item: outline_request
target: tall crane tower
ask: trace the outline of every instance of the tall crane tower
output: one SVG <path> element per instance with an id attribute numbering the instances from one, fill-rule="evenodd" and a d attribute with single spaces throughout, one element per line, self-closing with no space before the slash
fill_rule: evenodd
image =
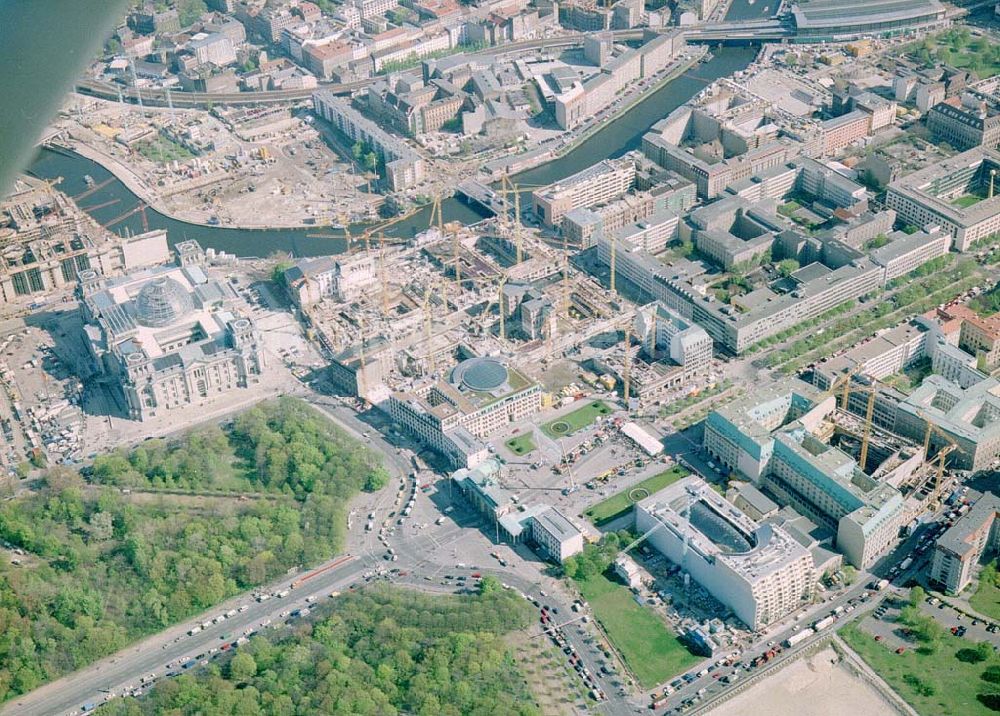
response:
<path id="1" fill-rule="evenodd" d="M 507 274 L 505 273 L 500 277 L 498 293 L 498 302 L 500 318 L 499 329 L 499 336 L 501 341 L 506 341 L 505 314 L 505 303 L 503 299 L 503 293 L 507 278 Z"/>
<path id="2" fill-rule="evenodd" d="M 427 354 L 427 374 L 430 375 L 434 373 L 436 369 L 432 347 L 432 320 L 430 310 L 431 287 L 429 284 L 425 289 L 423 304 L 422 306 L 424 318 L 424 324 L 425 342 Z"/>
<path id="3" fill-rule="evenodd" d="M 627 411 L 629 411 L 631 384 L 631 323 L 628 323 L 625 328 L 624 345 L 625 349 L 623 375 L 623 396 Z"/>

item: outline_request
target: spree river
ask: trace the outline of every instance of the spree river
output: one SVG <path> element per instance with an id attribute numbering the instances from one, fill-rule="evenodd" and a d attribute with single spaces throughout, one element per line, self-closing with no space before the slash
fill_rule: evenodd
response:
<path id="1" fill-rule="evenodd" d="M 713 47 L 713 59 L 695 66 L 678 78 L 660 87 L 639 103 L 615 116 L 575 148 L 558 158 L 520 174 L 514 180 L 523 185 L 544 185 L 566 177 L 603 159 L 615 157 L 640 146 L 642 136 L 656 122 L 715 80 L 745 68 L 753 61 L 757 49 L 750 47 Z M 202 246 L 246 257 L 267 256 L 277 251 L 289 252 L 298 257 L 334 254 L 345 250 L 344 239 L 322 237 L 330 230 L 314 227 L 287 229 L 248 229 L 201 225 L 171 218 L 147 207 L 144 213 L 147 228 L 166 228 L 170 245 L 188 239 L 197 239 Z M 89 189 L 83 177 L 89 175 L 97 185 L 112 180 L 79 201 L 80 207 L 102 224 L 111 222 L 138 206 L 140 199 L 101 165 L 78 155 L 42 148 L 27 171 L 43 179 L 63 178 L 58 188 L 70 196 L 78 196 Z M 428 228 L 429 207 L 386 229 L 386 236 L 409 237 Z M 483 216 L 453 197 L 442 202 L 445 220 L 468 224 L 480 220 Z M 108 227 L 117 232 L 140 232 L 144 230 L 142 215 L 134 214 Z M 767 2 L 776 4 L 779 0 L 756 0 L 755 6 L 747 5 L 748 0 L 735 0 L 734 11 L 759 10 Z"/>

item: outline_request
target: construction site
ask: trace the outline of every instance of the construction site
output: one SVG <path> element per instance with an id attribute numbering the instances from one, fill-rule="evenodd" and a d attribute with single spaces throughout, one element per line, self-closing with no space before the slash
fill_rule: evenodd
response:
<path id="1" fill-rule="evenodd" d="M 66 148 L 104 165 L 146 203 L 169 215 L 192 222 L 226 226 L 263 227 L 330 226 L 377 219 L 385 198 L 371 190 L 373 174 L 339 156 L 327 144 L 310 116 L 294 112 L 290 107 L 214 108 L 210 112 L 169 107 L 143 107 L 74 95 L 46 135 L 50 145 Z M 86 206 L 87 212 L 103 209 L 112 203 Z M 123 214 L 108 222 L 113 225 L 128 217 Z"/>

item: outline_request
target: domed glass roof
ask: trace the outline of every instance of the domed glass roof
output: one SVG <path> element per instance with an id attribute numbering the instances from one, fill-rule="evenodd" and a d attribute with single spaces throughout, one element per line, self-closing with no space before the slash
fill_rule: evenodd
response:
<path id="1" fill-rule="evenodd" d="M 191 312 L 194 308 L 192 300 L 186 289 L 178 281 L 166 276 L 153 278 L 142 287 L 135 299 L 136 315 L 137 319 L 141 324 L 151 327 L 162 327 L 170 324 Z"/>
<path id="2" fill-rule="evenodd" d="M 485 357 L 469 358 L 456 366 L 452 374 L 452 380 L 454 384 L 473 391 L 490 392 L 502 386 L 507 382 L 508 374 L 507 368 L 499 361 L 493 358 Z"/>

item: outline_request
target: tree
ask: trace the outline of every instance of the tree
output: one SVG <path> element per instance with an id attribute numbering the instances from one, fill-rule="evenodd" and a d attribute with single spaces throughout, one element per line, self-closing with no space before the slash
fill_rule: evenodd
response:
<path id="1" fill-rule="evenodd" d="M 371 471 L 366 479 L 363 489 L 368 492 L 375 492 L 385 487 L 389 482 L 389 476 L 386 470 L 381 467 Z"/>
<path id="2" fill-rule="evenodd" d="M 378 166 L 378 155 L 374 152 L 368 152 L 364 157 L 363 163 L 364 167 L 370 171 L 375 171 Z"/>
<path id="3" fill-rule="evenodd" d="M 788 276 L 795 271 L 799 269 L 800 266 L 797 260 L 791 258 L 787 258 L 780 261 L 777 266 L 778 271 L 781 276 Z"/>
<path id="4" fill-rule="evenodd" d="M 915 585 L 910 589 L 909 598 L 909 602 L 912 606 L 917 607 L 925 600 L 927 595 L 925 590 L 919 585 Z"/>
<path id="5" fill-rule="evenodd" d="M 204 0 L 177 0 L 176 6 L 181 27 L 186 27 L 197 21 L 203 14 L 207 12 L 207 7 Z"/>
<path id="6" fill-rule="evenodd" d="M 479 593 L 482 595 L 494 594 L 498 592 L 503 591 L 501 582 L 497 577 L 490 575 L 486 575 L 481 578 L 479 586 Z"/>
<path id="7" fill-rule="evenodd" d="M 236 682 L 246 682 L 253 678 L 257 673 L 257 665 L 252 655 L 241 649 L 232 659 L 229 664 L 229 679 Z"/>
<path id="8" fill-rule="evenodd" d="M 113 535 L 113 516 L 108 512 L 97 511 L 92 514 L 89 521 L 89 529 L 92 540 L 97 541 L 105 541 L 110 539 Z"/>
<path id="9" fill-rule="evenodd" d="M 353 158 L 357 161 L 361 161 L 361 160 L 365 153 L 365 145 L 360 141 L 356 141 L 352 147 L 352 154 Z"/>

